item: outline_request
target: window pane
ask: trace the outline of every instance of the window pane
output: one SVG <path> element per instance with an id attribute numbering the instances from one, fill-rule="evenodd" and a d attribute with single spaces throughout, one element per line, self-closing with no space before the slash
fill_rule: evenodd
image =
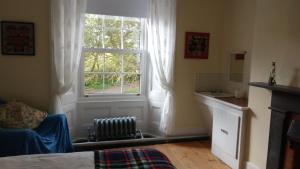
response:
<path id="1" fill-rule="evenodd" d="M 85 73 L 84 81 L 85 83 L 85 94 L 96 94 L 101 92 L 103 88 L 103 75 L 101 75 L 94 73 Z"/>
<path id="2" fill-rule="evenodd" d="M 104 93 L 119 94 L 121 93 L 121 78 L 120 74 L 106 74 L 104 77 L 104 88 L 102 92 Z"/>
<path id="3" fill-rule="evenodd" d="M 104 63 L 105 61 L 105 67 L 104 72 L 121 72 L 122 70 L 122 59 L 120 54 L 114 53 L 105 53 L 105 58 Z"/>
<path id="4" fill-rule="evenodd" d="M 89 52 L 85 52 L 84 59 L 85 57 L 84 67 L 84 71 L 87 72 L 103 72 L 104 68 L 104 54 L 102 53 Z"/>
<path id="5" fill-rule="evenodd" d="M 138 74 L 128 74 L 124 76 L 124 92 L 122 93 L 129 94 L 140 94 L 140 75 Z"/>
<path id="6" fill-rule="evenodd" d="M 101 48 L 102 46 L 102 39 L 101 41 L 102 31 L 100 29 L 96 29 L 92 27 L 87 27 L 85 28 L 84 37 L 84 46 L 90 48 Z"/>
<path id="7" fill-rule="evenodd" d="M 117 28 L 120 29 L 121 27 L 122 20 L 121 17 L 115 16 L 106 16 L 105 15 L 104 20 L 105 27 L 113 28 Z"/>
<path id="8" fill-rule="evenodd" d="M 85 47 L 94 48 L 98 48 L 102 47 L 102 20 L 100 15 L 96 15 L 88 14 L 86 16 L 85 23 L 84 40 L 84 45 Z"/>
<path id="9" fill-rule="evenodd" d="M 113 16 L 86 14 L 85 27 L 85 39 L 84 39 L 86 51 L 83 52 L 84 58 L 84 72 L 85 94 L 94 94 L 98 95 L 115 94 L 140 94 L 141 86 L 140 82 L 141 72 L 141 58 L 142 54 L 130 50 L 141 50 L 141 39 L 142 19 L 140 18 L 125 17 Z M 89 52 L 89 48 L 98 48 L 97 51 Z"/>
<path id="10" fill-rule="evenodd" d="M 140 49 L 140 32 L 138 31 L 124 30 L 123 33 L 124 45 L 124 49 L 136 49 L 136 50 Z"/>
<path id="11" fill-rule="evenodd" d="M 86 14 L 85 17 L 85 26 L 91 27 L 98 28 L 98 29 L 102 27 L 102 16 L 100 15 L 90 14 Z"/>
<path id="12" fill-rule="evenodd" d="M 104 34 L 104 47 L 107 48 L 116 48 L 120 49 L 121 47 L 121 34 L 120 30 L 106 30 Z"/>
<path id="13" fill-rule="evenodd" d="M 140 72 L 140 54 L 127 54 L 125 55 L 124 56 L 124 72 L 137 73 L 139 74 Z"/>
<path id="14" fill-rule="evenodd" d="M 124 20 L 123 25 L 125 29 L 134 30 L 140 30 L 141 28 L 141 19 L 138 18 L 124 17 Z"/>

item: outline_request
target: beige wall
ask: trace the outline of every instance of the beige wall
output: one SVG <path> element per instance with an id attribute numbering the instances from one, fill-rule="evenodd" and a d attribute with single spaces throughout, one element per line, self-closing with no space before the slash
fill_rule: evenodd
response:
<path id="1" fill-rule="evenodd" d="M 255 1 L 251 0 L 228 0 L 226 2 L 224 14 L 224 22 L 222 44 L 221 52 L 222 58 L 222 68 L 223 72 L 228 72 L 229 70 L 228 66 L 230 65 L 229 60 L 229 56 L 230 57 L 232 53 L 240 52 L 246 52 L 244 63 L 244 70 L 243 83 L 241 84 L 235 83 L 227 80 L 226 86 L 227 90 L 232 92 L 236 89 L 240 89 L 240 92 L 247 98 L 250 67 L 250 59 L 252 54 L 253 40 L 254 25 L 255 15 Z"/>
<path id="2" fill-rule="evenodd" d="M 288 0 L 284 1 L 280 0 L 257 0 L 257 6 L 255 28 L 252 59 L 251 66 L 251 81 L 262 81 L 267 82 L 269 73 L 271 68 L 271 62 L 276 60 L 277 66 L 277 74 L 276 79 L 278 84 L 287 85 L 291 85 L 300 87 L 300 77 L 299 73 L 300 65 L 300 22 L 299 18 L 300 14 L 300 0 Z M 253 87 L 251 87 L 249 94 L 249 105 L 252 111 L 249 117 L 248 133 L 247 154 L 246 160 L 247 160 L 256 165 L 261 169 L 266 168 L 267 149 L 270 118 L 270 111 L 266 108 L 270 106 L 271 96 L 270 91 Z M 295 74 L 298 68 L 298 75 Z"/>
<path id="3" fill-rule="evenodd" d="M 36 56 L 4 56 L 0 54 L 0 98 L 5 99 L 11 99 L 15 98 L 42 109 L 48 109 L 50 90 L 49 84 L 50 80 L 50 71 L 49 26 L 49 0 L 1 0 L 0 5 L 0 20 L 34 22 L 35 26 L 35 40 Z"/>
<path id="4" fill-rule="evenodd" d="M 222 18 L 224 6 L 224 0 L 179 0 L 177 6 L 177 30 L 175 70 L 175 79 L 176 109 L 176 129 L 200 128 L 203 127 L 203 119 L 199 110 L 193 94 L 195 81 L 194 80 L 194 76 L 196 72 L 211 73 L 217 73 L 221 71 L 220 66 L 221 65 L 220 52 L 222 29 Z M 209 58 L 208 60 L 188 59 L 184 59 L 184 41 L 186 31 L 197 32 L 206 32 L 210 33 L 210 39 Z"/>
<path id="5" fill-rule="evenodd" d="M 296 86 L 300 87 L 300 76 L 299 72 L 300 66 L 300 21 L 298 16 L 300 15 L 300 2 L 296 0 L 281 1 L 279 0 L 259 0 L 255 1 L 249 0 L 232 0 L 225 4 L 225 12 L 222 53 L 223 62 L 223 71 L 226 71 L 227 60 L 226 56 L 232 51 L 238 51 L 245 50 L 248 52 L 247 57 L 251 57 L 251 62 L 250 81 L 262 81 L 266 82 L 271 68 L 271 62 L 276 60 L 277 66 L 277 81 L 279 84 Z M 268 137 L 270 121 L 270 112 L 268 108 L 271 102 L 271 92 L 263 89 L 251 87 L 249 93 L 249 107 L 252 109 L 248 116 L 247 126 L 245 160 L 262 169 L 266 168 L 266 164 L 268 144 Z"/>

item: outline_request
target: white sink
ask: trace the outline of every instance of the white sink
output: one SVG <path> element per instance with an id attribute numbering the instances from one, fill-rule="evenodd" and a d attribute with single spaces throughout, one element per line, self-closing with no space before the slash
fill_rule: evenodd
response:
<path id="1" fill-rule="evenodd" d="M 208 96 L 216 98 L 225 97 L 233 97 L 235 96 L 231 93 L 223 92 L 214 92 L 206 91 L 204 92 L 198 92 L 198 93 Z"/>

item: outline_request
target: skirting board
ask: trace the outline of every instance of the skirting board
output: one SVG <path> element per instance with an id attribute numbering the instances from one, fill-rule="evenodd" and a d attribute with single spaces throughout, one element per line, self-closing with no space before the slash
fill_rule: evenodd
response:
<path id="1" fill-rule="evenodd" d="M 211 132 L 207 131 L 209 130 L 205 128 L 176 128 L 175 131 L 174 131 L 167 136 L 172 136 L 189 136 L 206 136 L 210 136 L 211 138 Z M 159 123 L 151 123 L 155 125 L 152 125 L 147 131 L 153 134 L 164 136 L 162 135 L 164 134 L 160 132 L 159 127 Z"/>
<path id="2" fill-rule="evenodd" d="M 255 165 L 254 164 L 250 162 L 246 162 L 245 169 L 261 169 Z"/>
<path id="3" fill-rule="evenodd" d="M 175 131 L 170 134 L 170 136 L 191 136 L 204 135 L 208 135 L 208 133 L 206 129 L 204 128 L 177 128 Z"/>
<path id="4" fill-rule="evenodd" d="M 121 140 L 110 141 L 94 142 L 73 143 L 74 150 L 77 151 L 89 151 L 105 149 L 117 148 L 128 147 L 141 146 L 158 144 L 171 143 L 183 142 L 198 141 L 205 141 L 209 140 L 209 136 L 185 136 L 181 137 L 167 137 L 147 138 L 141 139 Z"/>

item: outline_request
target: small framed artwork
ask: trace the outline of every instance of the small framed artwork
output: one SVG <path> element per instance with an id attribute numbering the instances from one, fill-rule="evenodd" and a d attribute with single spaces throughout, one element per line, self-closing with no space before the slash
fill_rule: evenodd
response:
<path id="1" fill-rule="evenodd" d="M 191 32 L 186 32 L 185 39 L 185 53 L 184 57 L 188 59 L 208 59 L 209 45 L 209 39 L 210 35 L 209 33 Z"/>
<path id="2" fill-rule="evenodd" d="M 35 55 L 35 46 L 34 27 L 34 23 L 28 22 L 18 22 L 6 21 L 2 21 L 1 24 L 1 50 L 3 55 Z"/>

